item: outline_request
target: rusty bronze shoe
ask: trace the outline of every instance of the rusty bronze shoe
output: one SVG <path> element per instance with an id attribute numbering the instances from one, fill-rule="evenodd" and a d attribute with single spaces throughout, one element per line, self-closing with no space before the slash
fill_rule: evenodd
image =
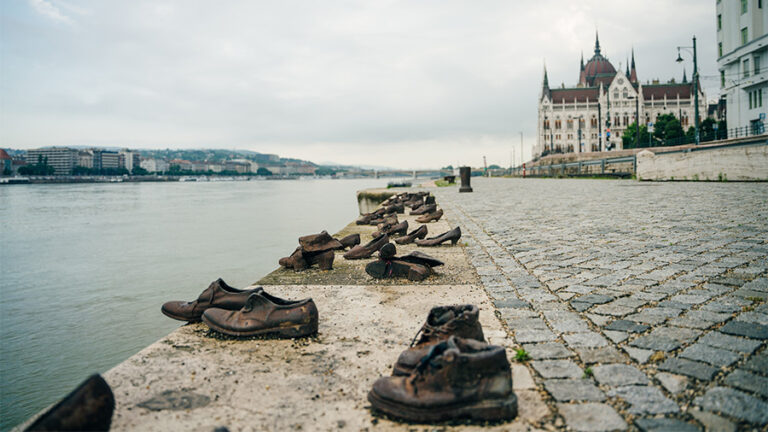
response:
<path id="1" fill-rule="evenodd" d="M 356 220 L 356 224 L 359 225 L 368 225 L 372 219 L 376 217 L 376 216 L 371 213 L 367 213 L 363 215 L 362 215 Z"/>
<path id="2" fill-rule="evenodd" d="M 321 251 L 323 252 L 309 253 L 305 252 L 304 255 L 305 258 L 310 267 L 314 264 L 318 264 L 318 267 L 322 270 L 332 270 L 333 263 L 335 256 L 334 250 Z"/>
<path id="3" fill-rule="evenodd" d="M 421 206 L 417 209 L 410 212 L 410 215 L 421 215 L 431 213 L 436 211 L 437 209 L 436 204 L 430 204 L 428 205 L 426 204 Z"/>
<path id="4" fill-rule="evenodd" d="M 373 233 L 373 237 L 378 237 L 384 234 L 391 236 L 399 235 L 403 235 L 407 232 L 408 226 L 408 221 L 403 221 L 394 225 L 382 224 L 379 225 L 379 230 Z"/>
<path id="5" fill-rule="evenodd" d="M 401 353 L 397 360 L 393 369 L 393 375 L 409 375 L 416 366 L 421 358 L 425 356 L 434 345 L 453 336 L 480 341 L 484 341 L 484 336 L 479 319 L 479 309 L 474 305 L 454 305 L 433 307 L 429 313 L 426 321 L 413 339 L 410 347 Z"/>
<path id="6" fill-rule="evenodd" d="M 432 213 L 426 214 L 425 214 L 421 216 L 416 219 L 416 222 L 423 223 L 427 223 L 433 221 L 438 221 L 443 215 L 443 211 L 444 210 L 440 209 Z"/>
<path id="7" fill-rule="evenodd" d="M 115 405 L 114 396 L 109 386 L 100 375 L 94 374 L 85 381 L 58 403 L 42 415 L 24 431 L 105 431 L 109 430 Z"/>
<path id="8" fill-rule="evenodd" d="M 305 270 L 310 267 L 310 263 L 308 263 L 305 257 L 301 245 L 294 250 L 290 257 L 284 257 L 279 259 L 279 265 L 289 269 L 293 269 L 297 271 Z"/>
<path id="9" fill-rule="evenodd" d="M 395 242 L 401 245 L 409 244 L 413 242 L 416 238 L 422 239 L 426 237 L 428 230 L 426 225 L 421 225 L 420 227 L 411 232 L 404 236 L 398 237 L 400 238 L 395 239 Z"/>
<path id="10" fill-rule="evenodd" d="M 196 322 L 200 321 L 202 315 L 205 310 L 213 307 L 232 310 L 236 310 L 242 308 L 249 296 L 254 293 L 259 292 L 263 289 L 259 287 L 248 290 L 240 290 L 229 286 L 220 278 L 210 284 L 199 296 L 197 300 L 190 302 L 176 301 L 172 301 L 164 303 L 161 308 L 162 313 L 171 318 L 182 321 Z"/>
<path id="11" fill-rule="evenodd" d="M 419 362 L 410 375 L 402 376 L 383 377 L 375 382 L 367 397 L 373 408 L 394 417 L 416 422 L 433 422 L 464 418 L 481 421 L 496 421 L 512 419 L 517 415 L 517 398 L 513 391 L 511 369 L 503 347 L 490 345 L 475 340 L 452 337 L 435 345 Z"/>
<path id="12" fill-rule="evenodd" d="M 389 238 L 386 234 L 372 240 L 364 245 L 356 245 L 342 256 L 348 260 L 368 258 L 389 242 Z"/>
<path id="13" fill-rule="evenodd" d="M 201 319 L 212 329 L 226 335 L 241 337 L 268 335 L 284 338 L 295 338 L 311 335 L 317 332 L 318 326 L 318 312 L 316 306 L 311 298 L 295 301 L 281 299 L 267 293 L 262 290 L 250 295 L 242 308 L 236 311 L 214 308 L 206 310 Z"/>
<path id="14" fill-rule="evenodd" d="M 461 232 L 460 227 L 457 227 L 440 235 L 433 237 L 420 240 L 419 239 L 415 240 L 416 244 L 420 246 L 437 246 L 444 242 L 449 241 L 454 245 L 457 243 L 461 236 Z"/>
<path id="15" fill-rule="evenodd" d="M 299 243 L 302 248 L 303 252 L 308 253 L 321 252 L 329 250 L 342 249 L 343 245 L 337 240 L 329 235 L 324 229 L 321 233 L 299 237 Z"/>
<path id="16" fill-rule="evenodd" d="M 365 270 L 371 276 L 378 279 L 403 277 L 413 281 L 421 281 L 425 279 L 431 274 L 431 270 L 427 266 L 394 259 L 392 260 L 377 260 L 367 264 Z"/>
<path id="17" fill-rule="evenodd" d="M 428 195 L 425 199 L 425 204 L 429 205 L 430 204 L 435 204 L 435 197 L 432 195 Z"/>
<path id="18" fill-rule="evenodd" d="M 361 240 L 360 238 L 360 234 L 356 233 L 357 234 L 351 234 L 340 239 L 339 238 L 339 242 L 342 244 L 343 248 L 351 248 L 359 244 L 360 244 Z"/>

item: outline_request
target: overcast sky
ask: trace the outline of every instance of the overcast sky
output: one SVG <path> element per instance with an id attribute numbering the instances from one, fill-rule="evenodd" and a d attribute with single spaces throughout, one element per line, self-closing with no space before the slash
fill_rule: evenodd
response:
<path id="1" fill-rule="evenodd" d="M 691 55 L 684 54 L 685 64 L 675 63 L 677 45 L 691 45 L 691 36 L 697 34 L 699 66 L 708 100 L 718 97 L 714 1 L 694 0 L 597 1 L 447 0 L 305 1 L 9 0 L 0 2 L 0 147 L 27 148 L 54 145 L 122 146 L 132 148 L 211 148 L 244 149 L 322 162 L 415 168 L 462 164 L 481 166 L 484 155 L 490 164 L 509 165 L 513 146 L 519 161 L 521 131 L 527 158 L 535 141 L 537 110 L 544 61 L 552 86 L 577 84 L 581 52 L 586 60 L 593 55 L 595 29 L 599 31 L 602 53 L 622 71 L 633 46 L 640 80 L 681 78 L 683 64 L 691 77 Z"/>

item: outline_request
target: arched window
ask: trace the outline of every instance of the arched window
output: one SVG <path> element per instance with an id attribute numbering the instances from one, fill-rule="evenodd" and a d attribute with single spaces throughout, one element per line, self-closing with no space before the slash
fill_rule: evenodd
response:
<path id="1" fill-rule="evenodd" d="M 597 127 L 597 118 L 594 116 L 592 116 L 590 124 L 591 124 L 591 127 Z"/>
<path id="2" fill-rule="evenodd" d="M 567 129 L 572 130 L 573 128 L 573 119 L 569 118 L 568 120 L 567 118 Z"/>

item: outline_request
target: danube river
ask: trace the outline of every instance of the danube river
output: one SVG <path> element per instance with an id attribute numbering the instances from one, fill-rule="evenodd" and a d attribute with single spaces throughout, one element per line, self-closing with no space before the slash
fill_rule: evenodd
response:
<path id="1" fill-rule="evenodd" d="M 68 393 L 91 373 L 104 372 L 181 325 L 161 314 L 160 305 L 167 300 L 192 300 L 218 276 L 237 288 L 251 284 L 278 266 L 278 259 L 291 253 L 298 244 L 296 237 L 325 230 L 335 233 L 358 215 L 355 190 L 386 186 L 387 180 L 328 180 L 34 185 L 0 186 L 0 422 L 0 430 L 6 430 Z"/>

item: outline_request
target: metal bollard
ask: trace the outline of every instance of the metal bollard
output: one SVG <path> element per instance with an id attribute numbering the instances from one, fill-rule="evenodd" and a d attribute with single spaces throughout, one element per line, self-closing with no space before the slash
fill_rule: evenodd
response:
<path id="1" fill-rule="evenodd" d="M 470 185 L 471 169 L 472 168 L 464 166 L 459 168 L 460 172 L 461 184 L 459 192 L 472 192 L 473 190 Z"/>

